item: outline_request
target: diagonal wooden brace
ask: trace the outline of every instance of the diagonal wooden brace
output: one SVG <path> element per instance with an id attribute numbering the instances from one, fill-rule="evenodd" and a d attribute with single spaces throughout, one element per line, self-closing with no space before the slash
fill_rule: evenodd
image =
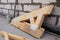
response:
<path id="1" fill-rule="evenodd" d="M 16 19 L 19 21 L 24 21 L 30 19 L 31 14 L 33 17 L 37 17 L 39 13 L 42 13 L 44 15 L 49 15 L 51 12 L 54 6 L 55 5 L 50 5 L 45 7 L 44 7 L 36 10 L 29 13 L 25 13 L 25 14 L 12 19 L 13 22 L 15 18 Z"/>
<path id="2" fill-rule="evenodd" d="M 35 22 L 33 16 L 31 16 L 30 20 L 31 28 L 32 30 L 36 30 L 41 27 L 42 24 L 44 20 L 44 15 L 40 13 L 37 17 L 36 21 Z"/>
<path id="3" fill-rule="evenodd" d="M 29 40 L 29 39 L 18 36 L 12 34 L 2 31 L 1 30 L 0 35 L 3 35 L 5 39 L 5 40 L 9 40 L 10 37 L 12 40 Z"/>
<path id="4" fill-rule="evenodd" d="M 3 35 L 5 40 L 9 40 L 7 33 L 0 32 L 0 35 Z"/>
<path id="5" fill-rule="evenodd" d="M 26 22 L 19 22 L 15 23 L 17 22 L 12 22 L 12 24 L 16 27 L 29 34 L 35 37 L 36 38 L 40 38 L 43 34 L 45 30 L 44 28 L 40 28 L 34 31 L 35 30 L 30 29 L 30 24 Z"/>
<path id="6" fill-rule="evenodd" d="M 31 35 L 37 38 L 40 38 L 43 34 L 45 30 L 45 29 L 41 27 L 43 23 L 45 16 L 49 15 L 51 12 L 54 6 L 55 5 L 49 5 L 49 6 L 36 10 L 30 13 L 19 16 L 13 19 L 12 20 L 11 24 L 18 28 Z M 30 19 L 30 23 L 26 22 L 27 19 L 29 21 Z M 35 20 L 35 18 L 36 18 L 36 19 Z"/>

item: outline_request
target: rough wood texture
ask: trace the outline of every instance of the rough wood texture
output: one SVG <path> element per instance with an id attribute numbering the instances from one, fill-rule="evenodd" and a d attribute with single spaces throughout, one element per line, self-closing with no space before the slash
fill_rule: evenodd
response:
<path id="1" fill-rule="evenodd" d="M 46 7 L 40 9 L 27 14 L 25 14 L 21 16 L 14 18 L 11 23 L 13 25 L 27 33 L 37 38 L 40 38 L 43 34 L 45 30 L 45 29 L 41 27 L 42 24 L 44 20 L 45 16 L 50 14 L 54 6 L 55 5 L 50 5 Z M 26 20 L 28 20 L 29 18 L 30 22 L 31 23 L 26 22 Z M 34 19 L 35 18 L 37 19 Z"/>
<path id="2" fill-rule="evenodd" d="M 29 39 L 18 36 L 12 34 L 2 31 L 1 33 L 0 31 L 0 35 L 4 36 L 5 40 L 9 40 L 9 38 L 13 40 L 29 40 Z"/>

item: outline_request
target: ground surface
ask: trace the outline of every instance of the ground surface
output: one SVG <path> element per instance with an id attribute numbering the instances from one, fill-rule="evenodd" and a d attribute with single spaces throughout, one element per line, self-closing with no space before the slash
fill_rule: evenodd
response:
<path id="1" fill-rule="evenodd" d="M 41 39 L 37 39 L 29 35 L 18 29 L 13 26 L 9 23 L 7 22 L 5 18 L 0 17 L 0 31 L 6 31 L 6 32 L 14 34 L 20 36 L 28 38 L 32 40 L 60 40 L 60 37 L 58 37 L 49 33 L 50 32 L 47 33 L 46 31 Z M 3 39 L 0 35 L 0 40 L 4 40 Z"/>

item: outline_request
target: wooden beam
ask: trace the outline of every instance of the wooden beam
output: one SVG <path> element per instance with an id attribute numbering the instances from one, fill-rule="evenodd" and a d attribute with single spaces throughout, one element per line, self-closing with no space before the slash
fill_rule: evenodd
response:
<path id="1" fill-rule="evenodd" d="M 4 38 L 5 40 L 9 40 L 7 33 L 4 33 Z"/>
<path id="2" fill-rule="evenodd" d="M 45 30 L 44 28 L 40 28 L 34 31 L 35 30 L 30 29 L 30 24 L 26 22 L 12 22 L 11 24 L 25 32 L 35 37 L 36 38 L 40 38 L 43 34 Z M 19 26 L 19 24 L 20 24 L 20 25 Z"/>
<path id="3" fill-rule="evenodd" d="M 13 19 L 12 20 L 11 24 L 18 28 L 31 35 L 37 38 L 40 38 L 43 34 L 45 30 L 45 29 L 41 27 L 42 24 L 44 20 L 45 16 L 50 14 L 54 6 L 55 5 L 49 5 L 49 6 L 36 10 L 30 13 L 19 16 Z M 26 20 L 30 20 L 30 23 L 26 22 Z M 33 19 L 36 18 L 38 19 Z"/>
<path id="4" fill-rule="evenodd" d="M 5 40 L 9 40 L 8 36 L 6 32 L 0 32 L 0 35 L 3 35 Z"/>
<path id="5" fill-rule="evenodd" d="M 43 14 L 39 14 L 37 17 L 35 24 L 37 25 L 37 28 L 39 28 L 39 27 L 40 25 L 40 28 L 43 23 L 45 16 Z"/>
<path id="6" fill-rule="evenodd" d="M 5 39 L 5 40 L 9 40 L 9 38 L 13 39 L 14 40 L 27 40 L 27 38 L 25 38 L 15 35 L 2 31 L 1 30 L 0 35 L 3 35 Z M 28 38 L 28 40 L 29 40 L 29 39 Z"/>
<path id="7" fill-rule="evenodd" d="M 51 12 L 54 6 L 55 5 L 51 5 L 47 6 L 43 8 L 39 9 L 29 13 L 25 13 L 25 14 L 17 17 L 12 20 L 13 22 L 16 18 L 17 20 L 18 21 L 24 21 L 30 19 L 30 16 L 37 17 L 38 14 L 41 13 L 44 15 L 49 15 Z"/>
<path id="8" fill-rule="evenodd" d="M 30 16 L 30 24 L 34 24 L 34 17 L 32 16 Z"/>
<path id="9" fill-rule="evenodd" d="M 39 15 L 38 13 L 37 20 L 36 18 L 34 22 L 34 19 L 31 15 L 30 22 L 30 26 L 32 27 L 29 27 L 33 30 L 36 30 L 41 27 L 42 23 L 43 23 L 45 16 L 44 15 L 40 13 Z"/>

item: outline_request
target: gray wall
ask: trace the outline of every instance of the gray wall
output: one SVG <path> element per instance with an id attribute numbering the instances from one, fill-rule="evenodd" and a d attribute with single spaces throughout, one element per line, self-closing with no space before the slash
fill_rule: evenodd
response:
<path id="1" fill-rule="evenodd" d="M 16 14 L 18 12 L 20 15 L 26 13 L 27 13 L 40 8 L 49 4 L 53 2 L 56 2 L 56 0 L 51 1 L 53 0 L 18 0 L 18 5 L 16 5 Z M 15 0 L 0 0 L 0 8 L 4 8 L 2 9 L 0 9 L 0 12 L 4 11 L 2 12 L 7 13 L 13 14 L 14 10 L 13 11 L 14 7 Z"/>

